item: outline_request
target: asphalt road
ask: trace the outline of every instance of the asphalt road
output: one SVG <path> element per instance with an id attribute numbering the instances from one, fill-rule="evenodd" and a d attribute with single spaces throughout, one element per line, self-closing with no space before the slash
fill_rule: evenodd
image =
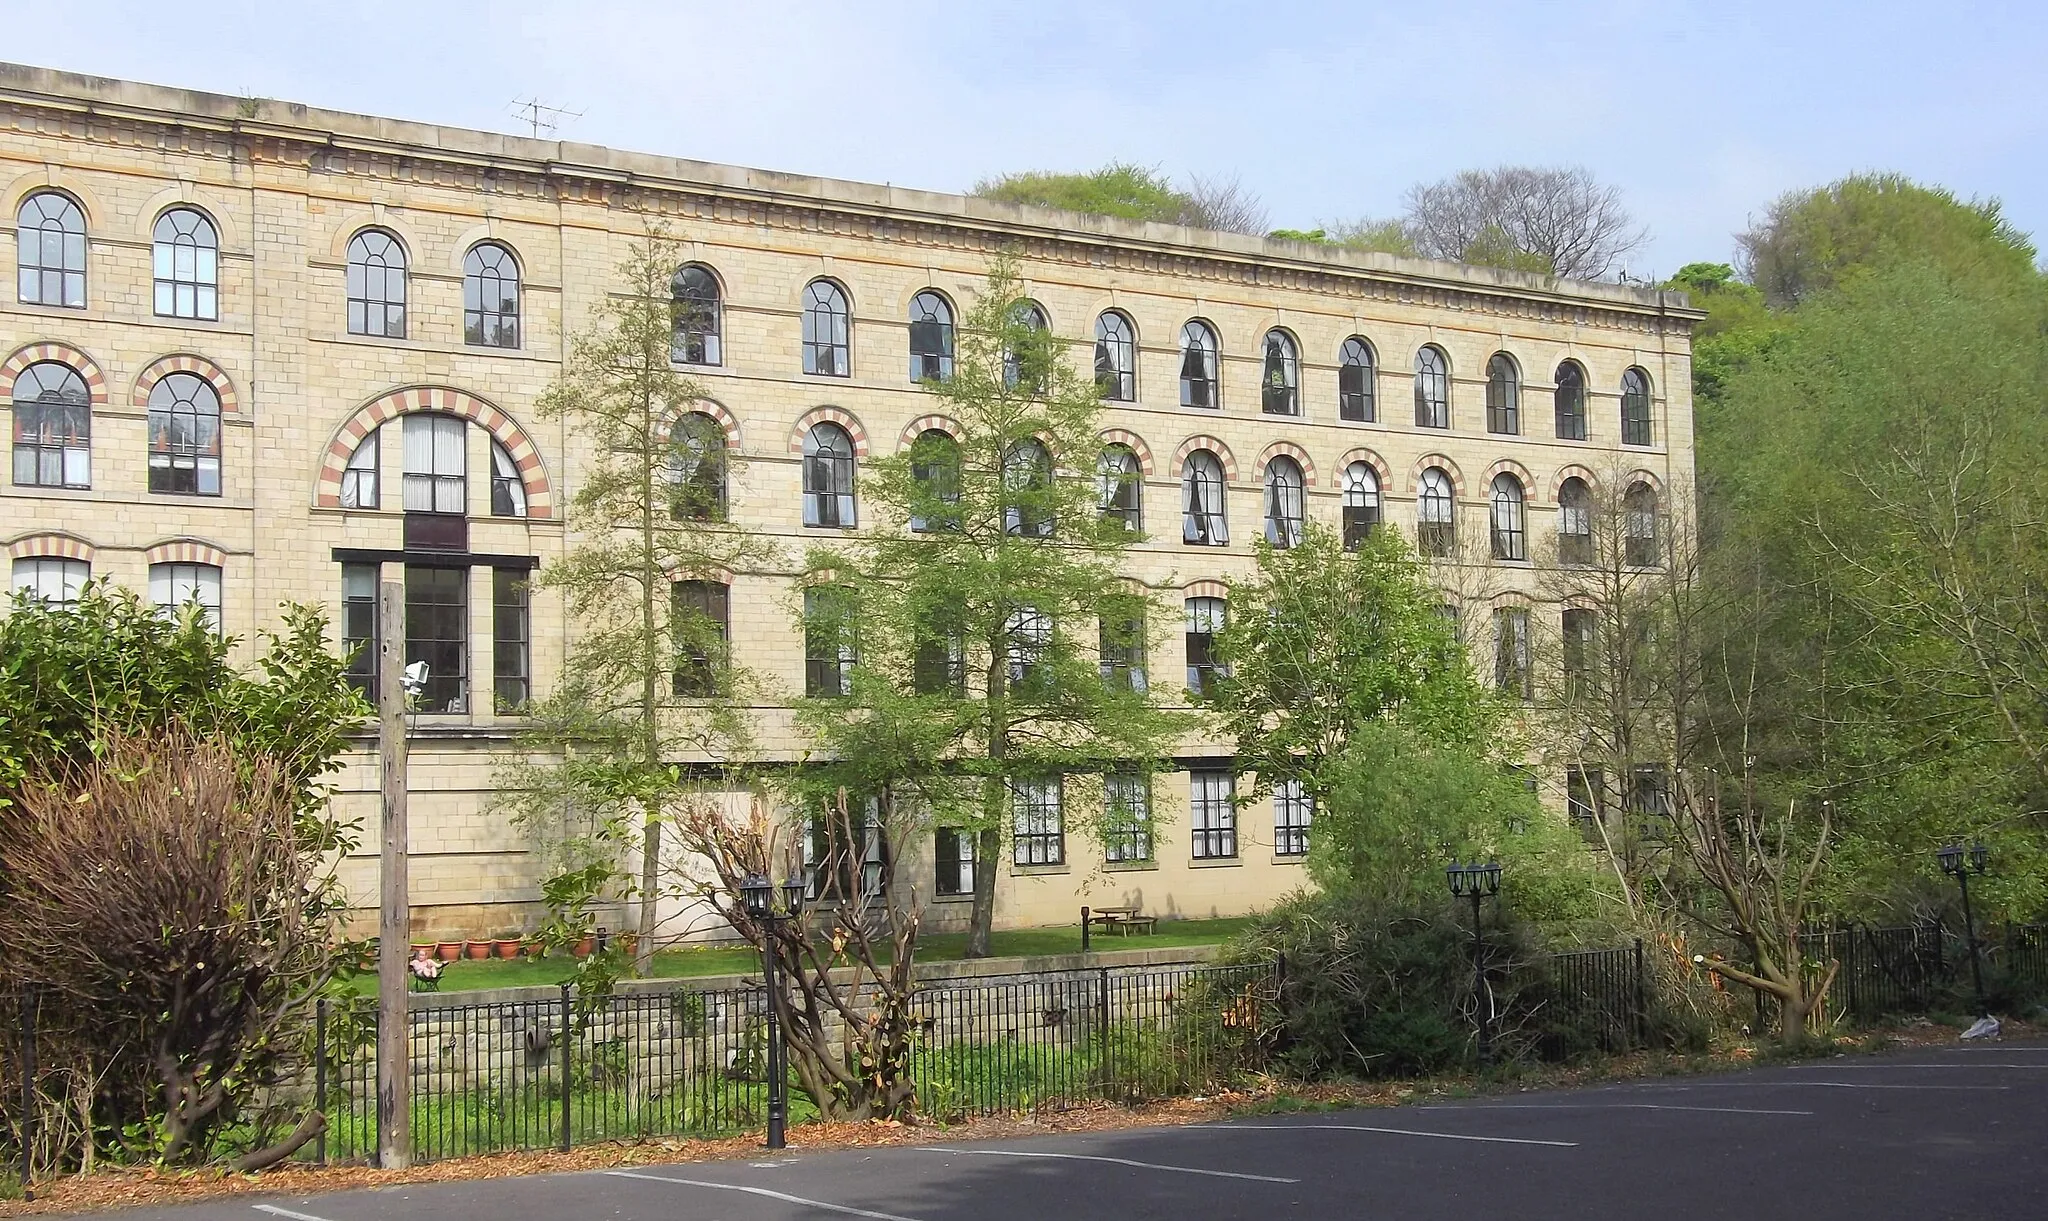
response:
<path id="1" fill-rule="evenodd" d="M 251 1202 L 250 1198 L 117 1214 L 124 1221 L 820 1221 L 849 1217 L 888 1221 L 1196 1221 L 1214 1218 L 1494 1219 L 1807 1221 L 1960 1218 L 2003 1221 L 2048 1220 L 2048 1043 L 1946 1047 L 1723 1074 L 1405 1107 L 1302 1114 L 1172 1128 L 1066 1135 L 1002 1143 L 795 1153 L 750 1160 L 389 1188 Z"/>

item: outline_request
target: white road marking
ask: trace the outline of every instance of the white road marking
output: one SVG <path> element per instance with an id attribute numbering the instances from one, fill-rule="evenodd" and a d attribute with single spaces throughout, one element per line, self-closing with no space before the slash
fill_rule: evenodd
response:
<path id="1" fill-rule="evenodd" d="M 999 1150 L 938 1146 L 934 1147 L 911 1147 L 917 1151 L 950 1154 L 954 1153 L 1003 1157 L 1081 1160 L 1116 1164 L 1145 1169 L 1266 1182 L 1292 1184 L 1299 1183 L 1300 1179 L 1144 1162 L 1116 1157 L 1067 1153 Z"/>
<path id="2" fill-rule="evenodd" d="M 328 1221 L 328 1219 L 267 1204 L 257 1204 L 250 1207 L 255 1210 L 290 1219 L 290 1221 Z"/>
<path id="3" fill-rule="evenodd" d="M 1545 1103 L 1541 1104 L 1490 1104 L 1430 1105 L 1413 1108 L 1418 1110 L 1443 1111 L 1490 1109 L 1632 1109 L 1792 1116 L 1813 1116 L 1815 1112 L 1804 1110 L 1752 1108 L 1642 1103 Z"/>
<path id="4" fill-rule="evenodd" d="M 684 1185 L 749 1194 L 809 1207 L 882 1221 L 920 1221 L 918 1219 L 811 1199 L 758 1187 L 689 1179 L 674 1178 L 627 1171 L 600 1171 L 610 1176 L 640 1179 L 676 1185 Z"/>
<path id="5" fill-rule="evenodd" d="M 2048 1070 L 2048 1063 L 1994 1062 L 1977 1061 L 1968 1063 L 1960 1062 L 1918 1063 L 1858 1063 L 1823 1065 L 1806 1065 L 1797 1067 L 1833 1071 L 1838 1069 L 1857 1070 L 1926 1069 L 1973 1069 L 1996 1068 L 2035 1070 Z"/>
<path id="6" fill-rule="evenodd" d="M 1859 1089 L 1901 1090 L 1990 1091 L 2005 1091 L 2011 1087 L 2000 1085 L 1950 1085 L 1850 1082 L 1795 1080 L 1760 1082 L 1754 1084 L 1766 1085 L 1802 1086 Z"/>
<path id="7" fill-rule="evenodd" d="M 1355 1125 L 1324 1124 L 1252 1125 L 1231 1123 L 1226 1125 L 1200 1125 L 1183 1130 L 1220 1132 L 1235 1131 L 1290 1131 L 1313 1130 L 1352 1131 L 1477 1142 L 1576 1148 L 1579 1142 L 1521 1138 L 1499 1137 Z"/>

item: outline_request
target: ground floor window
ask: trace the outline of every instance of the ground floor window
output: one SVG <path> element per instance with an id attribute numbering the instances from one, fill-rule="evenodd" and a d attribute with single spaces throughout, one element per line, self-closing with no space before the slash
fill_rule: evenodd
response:
<path id="1" fill-rule="evenodd" d="M 1013 863 L 1020 866 L 1064 865 L 1064 839 L 1061 802 L 1061 782 L 1056 778 L 1042 780 L 1016 781 L 1011 786 L 1014 843 Z"/>
<path id="2" fill-rule="evenodd" d="M 1299 780 L 1286 780 L 1276 784 L 1272 793 L 1275 821 L 1275 854 L 1283 856 L 1301 856 L 1308 852 L 1310 827 L 1315 803 Z"/>
<path id="3" fill-rule="evenodd" d="M 1228 771 L 1203 771 L 1190 772 L 1193 855 L 1195 859 L 1228 859 L 1238 856 L 1235 819 L 1234 778 Z"/>
<path id="4" fill-rule="evenodd" d="M 976 834 L 969 829 L 956 827 L 940 827 L 935 834 L 936 892 L 943 896 L 956 896 L 972 894 L 975 886 L 975 872 Z"/>
<path id="5" fill-rule="evenodd" d="M 1148 862 L 1154 858 L 1153 827 L 1150 803 L 1150 776 L 1135 772 L 1114 772 L 1104 776 L 1104 811 L 1103 838 L 1106 863 Z"/>

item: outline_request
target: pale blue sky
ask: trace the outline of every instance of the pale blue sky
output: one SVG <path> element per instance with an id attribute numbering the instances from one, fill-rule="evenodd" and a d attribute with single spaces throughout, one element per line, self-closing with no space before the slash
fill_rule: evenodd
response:
<path id="1" fill-rule="evenodd" d="M 1275 226 L 1398 211 L 1405 187 L 1468 167 L 1505 163 L 1581 163 L 1619 187 L 1654 239 L 1629 265 L 1640 276 L 1732 254 L 1731 235 L 1778 193 L 1867 169 L 1895 169 L 1970 196 L 1999 196 L 2020 228 L 2048 239 L 2048 3 L 1801 3 L 1797 0 L 1412 0 L 1403 4 L 1075 0 L 826 3 L 807 0 L 337 3 L 229 0 L 0 0 L 10 38 L 0 56 L 65 69 L 464 126 L 520 131 L 507 107 L 524 96 L 586 112 L 561 130 L 564 138 L 736 164 L 952 191 L 1003 168 L 1090 168 L 1114 157 L 1156 165 L 1173 174 L 1238 175 L 1264 198 Z"/>

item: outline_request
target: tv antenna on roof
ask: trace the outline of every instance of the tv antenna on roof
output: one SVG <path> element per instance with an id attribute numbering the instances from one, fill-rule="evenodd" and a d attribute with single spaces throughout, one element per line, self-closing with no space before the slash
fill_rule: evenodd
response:
<path id="1" fill-rule="evenodd" d="M 541 104 L 536 96 L 523 100 L 515 100 L 508 109 L 513 116 L 525 122 L 531 127 L 533 137 L 553 136 L 564 120 L 572 120 L 582 117 L 584 112 Z"/>

